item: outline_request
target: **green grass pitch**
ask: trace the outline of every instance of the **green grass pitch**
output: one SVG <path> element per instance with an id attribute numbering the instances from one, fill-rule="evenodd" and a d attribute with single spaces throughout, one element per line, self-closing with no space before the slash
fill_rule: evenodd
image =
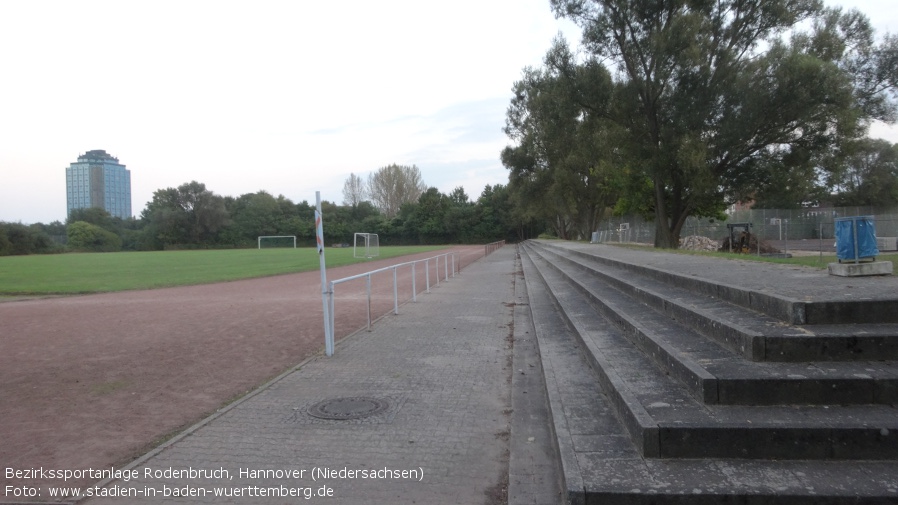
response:
<path id="1" fill-rule="evenodd" d="M 319 257 L 315 248 L 272 248 L 260 249 L 172 251 L 103 253 L 81 253 L 0 257 L 0 296 L 75 294 L 106 292 L 210 283 L 314 270 L 319 269 Z M 367 261 L 353 258 L 353 248 L 329 248 L 325 250 L 326 266 L 330 268 Z M 437 250 L 443 247 L 385 247 L 380 247 L 378 259 Z"/>

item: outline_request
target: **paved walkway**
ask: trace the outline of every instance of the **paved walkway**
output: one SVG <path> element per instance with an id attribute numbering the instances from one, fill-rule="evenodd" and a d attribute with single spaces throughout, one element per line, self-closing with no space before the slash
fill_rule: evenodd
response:
<path id="1" fill-rule="evenodd" d="M 534 348 L 525 344 L 513 354 L 515 300 L 524 296 L 519 287 L 516 295 L 515 247 L 508 246 L 464 269 L 459 276 L 420 296 L 417 303 L 401 306 L 399 316 L 389 315 L 376 323 L 370 332 L 360 332 L 338 343 L 334 357 L 315 357 L 132 465 L 138 478 L 109 482 L 104 491 L 120 496 L 88 499 L 85 503 L 296 503 L 310 494 L 313 500 L 334 503 L 504 504 L 509 482 L 509 447 L 537 447 L 514 461 L 514 476 L 536 476 L 550 498 L 556 497 L 546 459 L 552 456 L 546 437 L 532 435 L 546 429 L 547 420 L 538 413 L 512 420 L 512 373 L 525 376 L 539 364 Z M 325 399 L 368 397 L 382 402 L 383 411 L 357 420 L 327 420 L 308 415 L 308 408 Z M 515 396 L 540 393 L 534 384 L 527 393 L 515 392 Z M 172 470 L 186 472 L 172 477 Z"/>

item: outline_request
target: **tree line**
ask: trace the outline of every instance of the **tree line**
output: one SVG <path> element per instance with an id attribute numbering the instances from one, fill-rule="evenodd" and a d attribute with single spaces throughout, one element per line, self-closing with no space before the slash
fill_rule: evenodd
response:
<path id="1" fill-rule="evenodd" d="M 542 68 L 525 68 L 508 109 L 505 132 L 513 142 L 500 156 L 509 173 L 509 192 L 524 207 L 516 211 L 536 217 L 561 238 L 585 238 L 604 214 L 637 213 L 655 221 L 655 247 L 675 247 L 687 217 L 718 217 L 734 202 L 755 202 L 756 206 L 791 208 L 827 201 L 839 205 L 885 205 L 898 203 L 897 146 L 864 138 L 872 121 L 894 122 L 898 113 L 898 36 L 876 37 L 868 19 L 859 12 L 826 7 L 816 0 L 550 0 L 554 15 L 572 20 L 582 28 L 582 45 L 577 53 L 559 36 L 546 54 Z"/>
<path id="2" fill-rule="evenodd" d="M 0 255 L 10 255 L 75 251 L 105 251 L 256 247 L 259 235 L 296 235 L 298 245 L 311 246 L 315 244 L 314 207 L 305 201 L 296 203 L 282 195 L 275 196 L 265 191 L 244 194 L 237 197 L 217 195 L 203 183 L 192 181 L 181 185 L 157 190 L 138 218 L 120 219 L 99 208 L 74 209 L 63 223 L 58 221 L 48 224 L 0 223 Z M 521 238 L 527 230 L 515 222 L 509 212 L 509 193 L 505 185 L 486 186 L 479 197 L 472 201 L 460 186 L 448 195 L 424 184 L 416 167 L 390 165 L 375 172 L 368 182 L 381 183 L 382 198 L 373 201 L 367 195 L 371 186 L 365 184 L 353 200 L 345 190 L 343 204 L 322 201 L 326 245 L 351 244 L 356 232 L 378 233 L 381 245 L 480 243 Z M 361 180 L 353 174 L 347 182 Z"/>

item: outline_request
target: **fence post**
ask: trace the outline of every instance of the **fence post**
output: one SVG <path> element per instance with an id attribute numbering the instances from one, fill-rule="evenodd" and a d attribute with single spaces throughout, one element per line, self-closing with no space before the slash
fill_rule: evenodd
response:
<path id="1" fill-rule="evenodd" d="M 426 288 L 426 293 L 430 293 L 429 271 L 429 259 L 425 260 L 425 268 Z"/>
<path id="2" fill-rule="evenodd" d="M 412 268 L 412 301 L 416 303 L 416 268 L 417 262 L 413 262 L 411 266 Z"/>
<path id="3" fill-rule="evenodd" d="M 449 277 L 448 272 L 449 272 L 448 267 L 449 258 L 449 254 L 447 253 L 444 258 L 444 279 L 448 281 Z"/>
<path id="4" fill-rule="evenodd" d="M 823 252 L 823 224 L 822 219 L 819 223 L 819 229 L 818 233 L 819 239 L 819 254 L 820 262 L 822 262 Z"/>

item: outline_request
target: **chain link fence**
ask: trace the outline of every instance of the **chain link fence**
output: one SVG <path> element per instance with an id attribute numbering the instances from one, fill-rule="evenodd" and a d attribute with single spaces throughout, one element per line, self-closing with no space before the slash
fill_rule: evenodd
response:
<path id="1" fill-rule="evenodd" d="M 727 246 L 732 233 L 741 233 L 749 223 L 749 232 L 764 244 L 783 252 L 794 251 L 820 251 L 827 253 L 835 253 L 835 218 L 873 215 L 879 251 L 886 252 L 898 250 L 898 208 L 878 209 L 867 207 L 844 207 L 839 208 L 773 209 L 757 209 L 741 210 L 730 213 L 725 220 L 689 217 L 681 232 L 681 247 L 690 249 L 717 250 L 722 246 Z M 609 218 L 601 222 L 598 230 L 593 234 L 592 241 L 598 243 L 627 243 L 654 244 L 655 221 L 647 221 L 636 215 Z"/>

